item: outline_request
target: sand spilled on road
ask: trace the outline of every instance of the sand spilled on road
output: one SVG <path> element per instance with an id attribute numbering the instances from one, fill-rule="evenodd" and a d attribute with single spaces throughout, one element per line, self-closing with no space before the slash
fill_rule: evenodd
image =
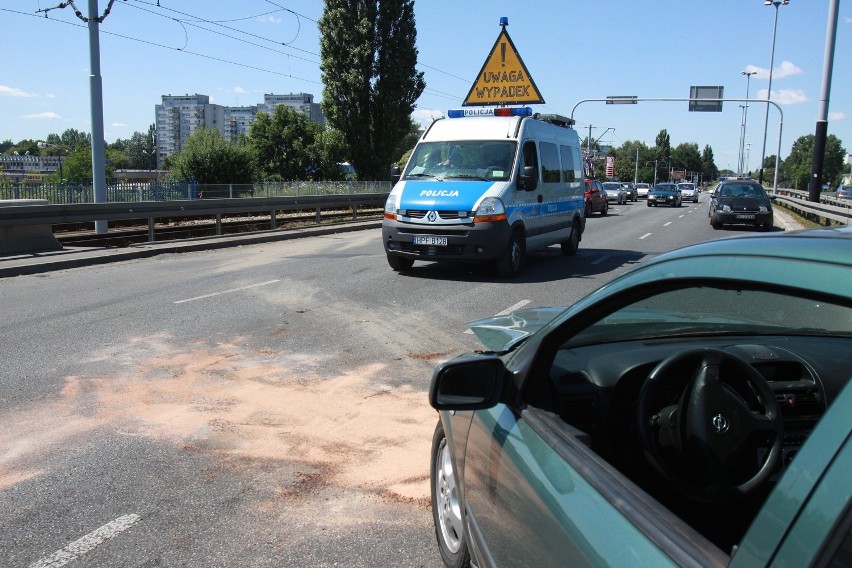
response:
<path id="1" fill-rule="evenodd" d="M 35 475 L 45 466 L 42 457 L 81 435 L 105 426 L 125 434 L 169 441 L 189 451 L 206 453 L 234 467 L 252 468 L 252 464 L 278 460 L 305 465 L 302 484 L 329 483 L 406 501 L 428 504 L 429 449 L 437 415 L 428 405 L 426 394 L 408 387 L 393 387 L 382 380 L 391 371 L 386 364 L 372 364 L 335 377 L 320 377 L 315 372 L 321 362 L 294 354 L 246 348 L 238 337 L 227 343 L 209 344 L 199 341 L 179 349 L 167 336 L 139 338 L 124 350 L 117 348 L 103 356 L 118 368 L 111 376 L 67 376 L 60 400 L 17 411 L 1 420 L 8 426 L 0 435 L 0 489 Z M 300 486 L 276 488 L 279 494 L 299 493 Z"/>

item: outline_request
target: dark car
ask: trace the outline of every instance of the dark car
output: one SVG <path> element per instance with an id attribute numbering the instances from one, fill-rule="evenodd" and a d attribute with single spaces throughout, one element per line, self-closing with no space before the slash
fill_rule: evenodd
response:
<path id="1" fill-rule="evenodd" d="M 608 211 L 608 201 L 607 196 L 600 181 L 596 180 L 586 179 L 584 196 L 585 202 L 585 216 L 588 217 L 594 212 L 599 212 L 603 216 L 607 215 Z"/>
<path id="2" fill-rule="evenodd" d="M 839 187 L 836 193 L 836 197 L 839 199 L 852 199 L 852 185 L 844 185 Z"/>
<path id="3" fill-rule="evenodd" d="M 679 207 L 683 204 L 681 194 L 676 184 L 672 183 L 659 183 L 651 189 L 648 194 L 647 203 L 647 207 L 656 206 L 660 203 L 674 207 Z"/>
<path id="4" fill-rule="evenodd" d="M 627 194 L 627 200 L 635 202 L 638 200 L 638 193 L 636 185 L 632 183 L 628 182 L 622 182 L 622 186 Z"/>
<path id="5" fill-rule="evenodd" d="M 773 226 L 773 212 L 770 198 L 766 193 L 764 189 L 757 181 L 749 179 L 724 180 L 718 184 L 712 193 L 709 211 L 710 225 L 715 229 L 719 229 L 726 224 L 742 224 L 755 226 L 767 229 Z"/>
<path id="6" fill-rule="evenodd" d="M 634 267 L 568 308 L 533 308 L 469 325 L 487 348 L 440 364 L 434 372 L 429 397 L 440 418 L 432 440 L 431 486 L 433 516 L 441 555 L 447 566 L 852 566 L 852 308 L 852 227 L 750 235 L 701 243 L 664 254 Z"/>

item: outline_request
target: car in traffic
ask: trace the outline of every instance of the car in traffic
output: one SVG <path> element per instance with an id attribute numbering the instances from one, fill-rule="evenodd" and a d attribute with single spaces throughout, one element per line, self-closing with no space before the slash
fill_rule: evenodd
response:
<path id="1" fill-rule="evenodd" d="M 635 202 L 638 200 L 638 196 L 635 184 L 628 182 L 622 182 L 622 186 L 627 194 L 627 200 Z"/>
<path id="2" fill-rule="evenodd" d="M 603 182 L 602 185 L 606 195 L 607 200 L 619 204 L 626 204 L 627 200 L 627 193 L 619 182 Z"/>
<path id="3" fill-rule="evenodd" d="M 641 182 L 636 184 L 636 193 L 638 198 L 647 197 L 650 190 L 650 184 Z"/>
<path id="4" fill-rule="evenodd" d="M 836 193 L 836 197 L 839 199 L 852 199 L 852 185 L 844 185 L 839 187 Z"/>
<path id="5" fill-rule="evenodd" d="M 440 414 L 432 439 L 430 484 L 435 535 L 446 566 L 849 566 L 852 559 L 852 370 L 848 355 L 852 349 L 852 227 L 745 235 L 688 246 L 645 261 L 567 308 L 527 309 L 469 324 L 485 348 L 438 364 L 433 374 L 428 401 Z"/>
<path id="6" fill-rule="evenodd" d="M 682 182 L 677 184 L 678 190 L 679 188 L 681 194 L 682 200 L 687 201 L 691 201 L 694 203 L 698 203 L 699 199 L 699 191 L 695 184 L 686 182 Z"/>
<path id="7" fill-rule="evenodd" d="M 770 198 L 760 184 L 755 180 L 748 178 L 722 180 L 715 188 L 711 196 L 710 207 L 708 213 L 711 225 L 715 229 L 720 229 L 726 224 L 749 225 L 767 229 L 773 226 L 773 212 Z"/>
<path id="8" fill-rule="evenodd" d="M 679 207 L 683 204 L 681 194 L 676 184 L 666 182 L 659 183 L 649 191 L 647 199 L 647 207 L 661 205 L 659 204 L 668 205 L 674 207 Z"/>
<path id="9" fill-rule="evenodd" d="M 584 195 L 585 203 L 585 216 L 588 217 L 595 212 L 599 212 L 602 217 L 608 214 L 608 199 L 600 181 L 586 178 Z"/>

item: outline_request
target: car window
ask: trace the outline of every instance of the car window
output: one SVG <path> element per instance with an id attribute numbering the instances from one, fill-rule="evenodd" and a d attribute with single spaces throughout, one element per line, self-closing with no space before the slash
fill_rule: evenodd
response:
<path id="1" fill-rule="evenodd" d="M 727 332 L 740 334 L 769 335 L 783 331 L 786 335 L 810 335 L 817 336 L 825 334 L 852 336 L 852 308 L 804 298 L 793 298 L 758 290 L 698 288 L 685 288 L 648 297 L 620 309 L 582 331 L 567 343 L 572 346 L 597 343 L 685 336 L 697 336 Z M 715 306 L 711 316 L 695 299 L 700 298 L 702 304 Z M 796 321 L 797 327 L 791 330 L 789 321 Z M 776 309 L 783 304 L 784 310 Z"/>

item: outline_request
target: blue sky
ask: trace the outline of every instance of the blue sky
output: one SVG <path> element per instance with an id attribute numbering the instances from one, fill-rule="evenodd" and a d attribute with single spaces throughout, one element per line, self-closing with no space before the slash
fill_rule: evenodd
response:
<path id="1" fill-rule="evenodd" d="M 499 17 L 508 16 L 510 36 L 546 103 L 532 106 L 536 112 L 574 114 L 581 137 L 589 134 L 615 146 L 636 139 L 652 145 L 659 130 L 667 128 L 673 145 L 688 142 L 712 146 L 719 168 L 736 167 L 742 120 L 741 103 L 726 102 L 722 113 L 689 113 L 686 102 L 641 102 L 635 105 L 578 104 L 579 100 L 629 94 L 643 98 L 687 98 L 691 85 L 722 85 L 728 98 L 745 98 L 747 82 L 741 71 L 757 71 L 748 82 L 750 99 L 766 98 L 774 9 L 759 0 L 623 0 L 469 1 L 418 0 L 415 5 L 420 66 L 428 85 L 417 103 L 414 119 L 425 123 L 462 103 L 500 32 Z M 201 93 L 224 105 L 250 105 L 262 102 L 264 93 L 307 92 L 322 100 L 317 23 L 324 3 L 308 0 L 117 0 L 101 28 L 105 137 L 108 142 L 145 130 L 154 120 L 154 108 L 163 94 Z M 90 131 L 88 30 L 69 7 L 35 15 L 37 10 L 58 6 L 60 0 L 1 0 L 0 7 L 4 52 L 0 76 L 0 140 L 41 139 L 69 128 Z M 782 158 L 798 136 L 813 134 L 820 109 L 829 0 L 793 0 L 779 7 L 772 96 L 783 108 Z M 852 153 L 852 4 L 841 1 L 837 30 L 828 129 Z M 745 132 L 750 164 L 755 168 L 763 145 L 766 104 L 751 103 Z M 778 141 L 779 113 L 770 107 L 765 154 L 774 154 Z M 89 0 L 75 0 L 75 5 L 86 14 Z M 99 0 L 101 13 L 108 0 Z"/>

